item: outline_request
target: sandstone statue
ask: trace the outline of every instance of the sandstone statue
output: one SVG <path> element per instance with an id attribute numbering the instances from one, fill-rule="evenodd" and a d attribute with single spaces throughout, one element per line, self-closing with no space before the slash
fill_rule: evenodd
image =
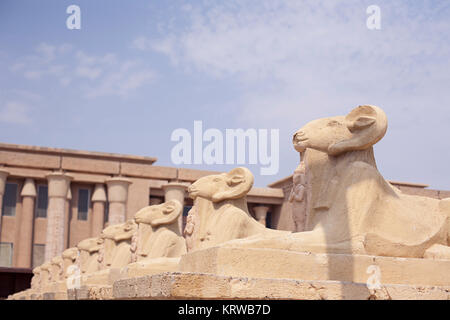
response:
<path id="1" fill-rule="evenodd" d="M 195 201 L 189 222 L 187 233 L 189 237 L 189 251 L 201 249 L 217 245 L 233 239 L 240 239 L 259 234 L 268 234 L 277 235 L 289 233 L 290 232 L 267 229 L 250 215 L 248 210 L 246 196 L 253 184 L 254 179 L 252 173 L 246 168 L 238 167 L 227 173 L 206 176 L 199 179 L 188 188 L 189 196 Z"/>
<path id="2" fill-rule="evenodd" d="M 40 265 L 32 270 L 33 274 L 33 276 L 31 280 L 31 289 L 38 291 L 40 290 L 41 282 L 40 276 L 41 270 Z"/>
<path id="3" fill-rule="evenodd" d="M 63 266 L 64 278 L 68 278 L 68 274 L 67 272 L 69 267 L 73 265 L 76 265 L 79 253 L 79 251 L 77 247 L 72 247 L 63 251 L 62 256 L 63 262 Z"/>
<path id="4" fill-rule="evenodd" d="M 306 231 L 275 237 L 260 236 L 252 239 L 230 242 L 228 246 L 286 249 L 293 251 L 304 251 L 328 253 L 351 253 L 398 257 L 412 257 L 416 258 L 440 256 L 450 258 L 449 246 L 450 236 L 450 199 L 442 200 L 404 194 L 384 180 L 376 166 L 373 149 L 373 145 L 383 138 L 387 129 L 387 118 L 383 110 L 375 106 L 366 105 L 357 107 L 347 115 L 320 119 L 308 123 L 294 134 L 293 140 L 294 148 L 301 153 L 305 162 L 308 188 L 309 192 L 308 199 Z M 427 255 L 427 249 L 433 252 Z"/>
<path id="5" fill-rule="evenodd" d="M 103 238 L 89 238 L 83 240 L 78 243 L 77 247 L 79 251 L 79 254 L 77 262 L 79 268 L 82 274 L 90 273 L 98 271 L 100 269 L 100 265 L 98 261 L 99 250 L 103 244 Z"/>
<path id="6" fill-rule="evenodd" d="M 89 248 L 91 248 L 93 255 L 86 254 L 86 260 L 89 264 L 89 269 L 85 269 L 81 276 L 81 281 L 80 285 L 91 286 L 110 286 L 114 281 L 120 277 L 121 269 L 131 263 L 133 254 L 132 249 L 132 240 L 137 231 L 137 225 L 133 219 L 129 219 L 125 223 L 112 225 L 105 228 L 101 233 L 100 238 L 96 238 L 88 239 L 84 248 L 88 250 L 83 250 L 80 246 L 80 258 L 84 252 L 88 252 Z M 97 261 L 93 262 L 95 258 Z"/>
<path id="7" fill-rule="evenodd" d="M 40 266 L 40 289 L 45 291 L 50 283 L 51 283 L 51 262 L 49 261 L 47 261 Z"/>
<path id="8" fill-rule="evenodd" d="M 57 282 L 64 279 L 63 268 L 63 260 L 61 256 L 57 256 L 53 258 L 52 258 L 51 262 L 50 271 L 50 278 L 52 282 Z"/>
<path id="9" fill-rule="evenodd" d="M 101 238 L 103 239 L 103 246 L 98 259 L 101 265 L 101 269 L 118 268 L 125 266 L 132 262 L 131 239 L 132 241 L 133 236 L 137 231 L 137 225 L 132 218 L 124 223 L 120 224 L 112 225 L 104 229 L 101 234 Z"/>
<path id="10" fill-rule="evenodd" d="M 171 200 L 161 204 L 148 206 L 143 208 L 136 213 L 134 217 L 135 221 L 138 225 L 138 230 L 135 237 L 135 248 L 131 247 L 131 251 L 135 250 L 134 263 L 129 264 L 121 270 L 120 277 L 131 277 L 171 271 L 176 271 L 179 263 L 179 258 L 186 253 L 186 244 L 185 240 L 179 233 L 178 220 L 183 211 L 183 205 L 177 200 Z"/>
<path id="11" fill-rule="evenodd" d="M 135 215 L 134 220 L 138 224 L 137 251 L 137 261 L 151 258 L 170 257 L 178 257 L 187 252 L 184 238 L 179 234 L 178 219 L 183 210 L 182 204 L 177 200 L 170 200 L 170 201 L 157 205 L 148 206 L 138 211 Z"/>

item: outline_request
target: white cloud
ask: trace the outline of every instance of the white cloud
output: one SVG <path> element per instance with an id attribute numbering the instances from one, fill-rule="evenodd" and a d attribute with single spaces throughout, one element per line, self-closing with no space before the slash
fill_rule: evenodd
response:
<path id="1" fill-rule="evenodd" d="M 55 78 L 56 82 L 63 87 L 71 86 L 73 88 L 81 90 L 81 96 L 88 98 L 92 98 L 102 96 L 118 96 L 125 97 L 155 78 L 155 74 L 153 70 L 139 60 L 134 59 L 120 59 L 116 54 L 108 53 L 101 55 L 92 55 L 81 50 L 73 51 L 71 45 L 63 44 L 58 46 L 42 43 L 37 46 L 35 50 L 37 54 L 19 58 L 10 68 L 13 73 L 20 74 L 25 78 L 31 81 L 34 81 L 46 78 Z"/>
<path id="2" fill-rule="evenodd" d="M 140 36 L 136 38 L 135 38 L 132 43 L 132 47 L 141 50 L 148 50 L 151 46 L 151 41 L 150 41 L 144 36 Z"/>
<path id="3" fill-rule="evenodd" d="M 447 103 L 450 99 L 450 58 L 450 25 L 448 5 L 444 2 L 405 3 L 381 0 L 377 2 L 381 9 L 381 30 L 369 31 L 366 26 L 366 8 L 371 4 L 358 1 L 293 1 L 261 0 L 257 1 L 197 2 L 184 9 L 181 23 L 163 25 L 160 40 L 140 39 L 143 50 L 151 49 L 165 55 L 179 68 L 238 85 L 242 91 L 234 100 L 240 111 L 235 117 L 242 125 L 293 130 L 313 119 L 325 116 L 343 114 L 359 104 L 375 104 L 385 109 L 392 124 L 386 138 L 380 143 L 389 172 L 392 176 L 412 173 L 423 176 L 414 179 L 426 182 L 427 177 L 444 185 L 444 179 L 432 171 L 444 170 L 450 159 L 449 153 L 434 161 L 434 169 L 425 169 L 418 160 L 413 161 L 418 143 L 432 149 L 438 135 L 448 134 L 449 115 Z M 398 141 L 402 141 L 402 156 L 398 155 Z M 396 160 L 388 160 L 393 152 L 397 154 Z M 290 143 L 286 143 L 286 148 L 291 148 Z"/>
<path id="4" fill-rule="evenodd" d="M 128 62 L 124 62 L 118 71 L 113 71 L 106 74 L 98 84 L 95 84 L 91 87 L 86 89 L 86 98 L 93 98 L 101 96 L 115 96 L 113 95 L 124 97 L 145 84 L 150 82 L 155 79 L 155 74 L 150 70 L 139 70 L 139 64 L 136 64 L 136 67 L 131 68 L 129 60 Z"/>
<path id="5" fill-rule="evenodd" d="M 38 70 L 28 70 L 24 72 L 24 77 L 27 79 L 32 80 L 36 79 L 40 79 L 42 75 L 42 72 Z"/>
<path id="6" fill-rule="evenodd" d="M 77 76 L 88 78 L 92 80 L 98 78 L 102 72 L 103 71 L 99 68 L 91 68 L 83 66 L 79 66 L 76 68 L 76 72 L 75 72 Z"/>
<path id="7" fill-rule="evenodd" d="M 150 48 L 164 54 L 187 70 L 196 70 L 214 78 L 226 78 L 241 82 L 246 93 L 240 98 L 243 115 L 248 115 L 249 120 L 265 118 L 273 123 L 274 119 L 285 120 L 285 116 L 299 111 L 311 113 L 309 109 L 332 112 L 338 108 L 346 110 L 353 107 L 356 99 L 366 99 L 390 95 L 397 101 L 416 88 L 434 91 L 438 89 L 444 90 L 450 81 L 450 75 L 445 71 L 450 69 L 450 43 L 448 39 L 449 19 L 430 19 L 445 6 L 422 4 L 420 8 L 411 8 L 405 3 L 380 1 L 382 16 L 382 30 L 372 32 L 366 28 L 366 6 L 359 1 L 334 2 L 330 1 L 264 1 L 229 1 L 221 3 L 205 1 L 202 5 L 196 4 L 184 9 L 188 23 L 178 28 L 168 27 L 158 41 L 138 38 L 144 49 Z M 352 105 L 342 105 L 343 100 Z M 359 101 L 366 104 L 372 101 Z"/>
<path id="8" fill-rule="evenodd" d="M 36 48 L 36 52 L 41 55 L 42 58 L 49 62 L 50 61 L 52 61 L 55 57 L 55 51 L 58 49 L 54 46 L 50 45 L 46 43 L 40 43 Z"/>
<path id="9" fill-rule="evenodd" d="M 32 120 L 29 114 L 30 109 L 29 106 L 23 103 L 15 101 L 7 101 L 4 105 L 0 110 L 0 121 L 5 123 L 14 124 L 22 124 L 20 125 L 28 124 L 32 122 Z"/>

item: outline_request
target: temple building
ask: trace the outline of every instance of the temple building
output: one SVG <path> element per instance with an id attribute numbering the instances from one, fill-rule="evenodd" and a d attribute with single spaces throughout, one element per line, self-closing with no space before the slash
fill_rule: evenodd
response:
<path id="1" fill-rule="evenodd" d="M 67 248 L 75 246 L 83 239 L 97 236 L 109 224 L 121 223 L 131 218 L 141 208 L 152 204 L 156 204 L 172 199 L 178 199 L 184 206 L 183 219 L 178 222 L 181 231 L 184 226 L 186 217 L 192 203 L 186 192 L 188 186 L 199 178 L 216 172 L 171 167 L 155 166 L 156 158 L 128 155 L 28 146 L 0 143 L 0 267 L 29 269 L 39 265 L 59 254 Z M 253 187 L 247 197 L 250 212 L 257 221 L 271 228 L 283 230 L 294 230 L 290 204 L 288 198 L 292 184 L 292 175 L 262 188 Z M 450 196 L 450 191 L 428 190 L 427 185 L 397 182 L 390 182 L 405 193 L 427 196 L 441 199 Z"/>

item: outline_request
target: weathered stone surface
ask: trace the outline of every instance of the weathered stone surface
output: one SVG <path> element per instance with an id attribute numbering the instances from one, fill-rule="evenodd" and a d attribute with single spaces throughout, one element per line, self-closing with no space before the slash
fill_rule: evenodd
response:
<path id="1" fill-rule="evenodd" d="M 9 165 L 21 167 L 39 168 L 52 169 L 58 169 L 60 164 L 60 158 L 57 156 L 41 154 L 32 153 L 24 152 L 17 152 L 4 150 L 0 150 L 0 164 L 4 164 Z"/>
<path id="2" fill-rule="evenodd" d="M 184 181 L 188 181 L 192 182 L 197 180 L 198 179 L 208 175 L 221 173 L 216 171 L 197 170 L 184 168 L 181 168 L 177 169 L 178 179 Z"/>
<path id="3" fill-rule="evenodd" d="M 284 250 L 262 249 L 250 249 L 216 247 L 189 253 L 181 258 L 179 270 L 183 272 L 191 272 L 208 273 L 225 276 L 280 279 L 285 278 L 304 280 L 326 280 L 349 281 L 360 283 L 366 283 L 371 275 L 369 266 L 375 266 L 379 268 L 380 274 L 380 283 L 387 284 L 427 285 L 450 286 L 450 260 L 438 260 L 407 258 L 386 257 L 363 255 L 333 254 L 317 254 L 306 252 L 295 252 Z"/>
<path id="4" fill-rule="evenodd" d="M 109 300 L 113 299 L 112 290 L 112 286 L 104 285 L 106 286 L 94 286 L 84 285 L 79 288 L 75 288 L 67 290 L 67 296 L 69 300 Z"/>
<path id="5" fill-rule="evenodd" d="M 88 158 L 68 156 L 63 156 L 61 161 L 61 165 L 62 169 L 76 171 L 92 173 L 117 174 L 119 174 L 120 167 L 120 163 L 116 161 Z"/>
<path id="6" fill-rule="evenodd" d="M 177 174 L 177 170 L 176 168 L 157 166 L 151 166 L 146 164 L 130 163 L 123 162 L 121 165 L 121 174 L 133 177 L 145 178 L 162 179 L 176 179 Z"/>
<path id="7" fill-rule="evenodd" d="M 42 294 L 42 300 L 67 300 L 68 298 L 67 291 L 61 291 L 59 292 L 46 292 Z"/>
<path id="8" fill-rule="evenodd" d="M 382 285 L 380 289 L 369 290 L 365 284 L 337 281 L 312 281 L 285 279 L 276 279 L 233 277 L 229 277 L 198 273 L 165 273 L 156 275 L 117 281 L 113 286 L 113 299 L 294 299 L 307 300 L 326 299 L 330 300 L 345 299 L 418 299 L 450 299 L 450 287 L 417 286 L 401 285 Z"/>

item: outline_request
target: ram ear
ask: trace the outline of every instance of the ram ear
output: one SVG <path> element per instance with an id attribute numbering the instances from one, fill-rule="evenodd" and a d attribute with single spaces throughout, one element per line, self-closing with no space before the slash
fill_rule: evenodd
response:
<path id="1" fill-rule="evenodd" d="M 387 129 L 387 117 L 383 110 L 375 106 L 365 105 L 364 106 L 360 106 L 352 110 L 345 118 L 346 125 L 351 134 L 350 138 L 339 141 L 329 146 L 328 150 L 328 154 L 335 156 L 348 151 L 367 149 L 382 139 Z"/>
<path id="2" fill-rule="evenodd" d="M 114 236 L 114 240 L 116 241 L 120 241 L 124 240 L 131 239 L 133 233 L 137 231 L 137 225 L 132 218 L 122 225 L 122 229 L 120 233 Z"/>
<path id="3" fill-rule="evenodd" d="M 151 221 L 151 226 L 154 227 L 161 225 L 170 224 L 176 221 L 182 211 L 182 207 L 181 203 L 177 200 L 174 199 L 167 202 L 161 205 L 161 212 L 157 215 L 155 219 Z"/>
<path id="4" fill-rule="evenodd" d="M 361 130 L 368 127 L 372 125 L 376 122 L 376 118 L 368 116 L 361 116 L 354 120 L 354 121 L 347 124 L 347 126 L 351 133 L 357 130 Z"/>
<path id="5" fill-rule="evenodd" d="M 221 190 L 215 193 L 212 197 L 212 202 L 218 202 L 230 199 L 237 199 L 242 197 L 246 195 L 249 191 L 253 185 L 254 178 L 252 173 L 247 168 L 243 167 L 239 167 L 234 169 L 227 173 L 225 177 L 227 185 L 225 190 Z"/>

